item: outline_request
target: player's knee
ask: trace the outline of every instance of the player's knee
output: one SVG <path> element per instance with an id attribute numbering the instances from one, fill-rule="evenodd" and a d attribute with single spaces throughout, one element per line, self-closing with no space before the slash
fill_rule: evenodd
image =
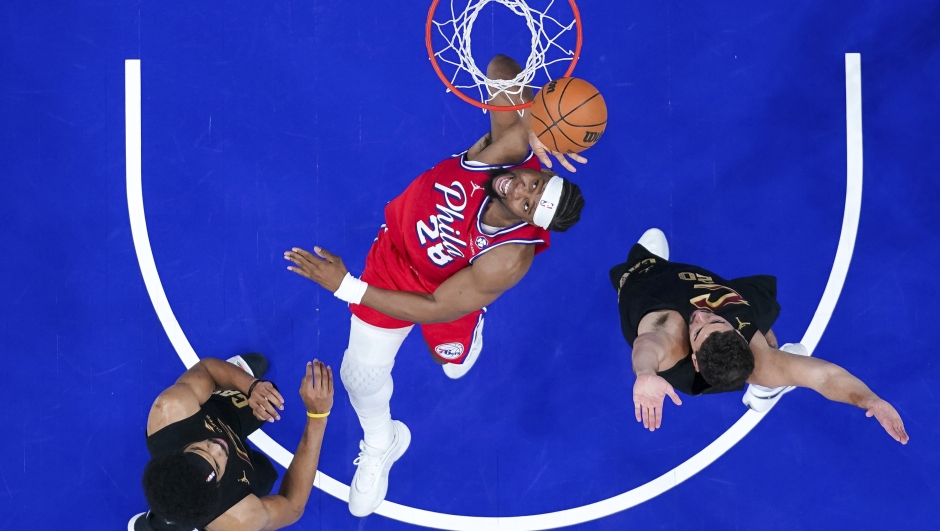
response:
<path id="1" fill-rule="evenodd" d="M 344 355 L 340 370 L 341 379 L 348 393 L 360 396 L 369 396 L 379 392 L 389 377 L 394 364 L 375 365 L 364 363 L 358 360 L 354 352 L 348 349 Z"/>

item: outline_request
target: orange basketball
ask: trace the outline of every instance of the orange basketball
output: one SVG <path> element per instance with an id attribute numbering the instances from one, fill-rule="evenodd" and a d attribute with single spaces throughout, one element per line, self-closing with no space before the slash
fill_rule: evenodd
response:
<path id="1" fill-rule="evenodd" d="M 596 88 L 586 81 L 576 78 L 560 78 L 550 82 L 537 93 L 530 108 L 532 129 L 543 144 L 551 150 L 566 153 L 583 151 L 595 144 L 601 137 L 606 127 L 607 119 L 607 109 L 604 99 Z"/>

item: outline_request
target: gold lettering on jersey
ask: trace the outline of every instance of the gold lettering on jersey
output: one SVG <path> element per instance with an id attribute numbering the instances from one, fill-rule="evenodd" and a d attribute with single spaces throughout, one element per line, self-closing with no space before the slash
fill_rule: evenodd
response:
<path id="1" fill-rule="evenodd" d="M 690 299 L 690 303 L 698 308 L 707 310 L 714 311 L 729 305 L 750 305 L 740 294 L 728 287 L 716 284 L 708 284 L 695 284 L 692 288 L 708 290 L 712 292 L 697 296 Z"/>
<path id="2" fill-rule="evenodd" d="M 622 288 L 630 274 L 635 272 L 639 274 L 647 272 L 656 261 L 656 258 L 648 258 L 639 262 L 627 270 L 628 271 L 621 276 L 619 283 L 619 288 Z M 642 267 L 645 267 L 640 271 L 636 271 Z"/>
<path id="3" fill-rule="evenodd" d="M 712 277 L 703 275 L 697 273 L 685 272 L 678 273 L 681 280 L 691 281 L 695 281 L 708 284 L 714 283 Z"/>
<path id="4" fill-rule="evenodd" d="M 217 422 L 221 425 L 229 439 L 233 443 L 233 447 L 237 456 L 254 468 L 253 465 L 241 439 L 237 436 L 231 428 L 222 421 Z"/>
<path id="5" fill-rule="evenodd" d="M 243 478 L 237 480 L 237 481 L 242 482 L 249 485 L 251 484 L 247 478 L 245 470 L 243 470 Z"/>
<path id="6" fill-rule="evenodd" d="M 212 418 L 206 415 L 204 419 L 204 426 L 209 430 L 216 433 L 221 433 L 222 430 L 216 425 Z"/>
<path id="7" fill-rule="evenodd" d="M 213 394 L 223 397 L 232 397 L 231 403 L 237 408 L 245 407 L 248 403 L 248 398 L 244 394 L 237 390 L 223 390 L 214 392 Z"/>
<path id="8" fill-rule="evenodd" d="M 742 330 L 745 326 L 751 325 L 753 323 L 747 322 L 742 322 L 739 317 L 735 317 L 738 323 L 738 327 L 737 328 L 738 330 Z"/>

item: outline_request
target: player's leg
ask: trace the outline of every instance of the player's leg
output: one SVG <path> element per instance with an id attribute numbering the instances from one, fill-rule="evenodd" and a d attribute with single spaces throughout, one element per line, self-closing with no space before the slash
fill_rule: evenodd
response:
<path id="1" fill-rule="evenodd" d="M 354 315 L 351 320 L 349 343 L 344 355 L 340 372 L 342 380 L 363 427 L 365 443 L 375 448 L 384 449 L 389 445 L 393 436 L 389 404 L 393 389 L 393 382 L 391 374 L 397 352 L 412 327 L 386 329 L 371 325 Z"/>
<path id="2" fill-rule="evenodd" d="M 360 453 L 355 462 L 357 469 L 350 486 L 349 510 L 353 515 L 362 517 L 372 513 L 384 499 L 388 489 L 388 477 L 391 467 L 404 453 L 410 444 L 411 436 L 407 427 L 402 423 L 391 419 L 390 402 L 394 387 L 391 372 L 396 354 L 412 327 L 388 329 L 370 325 L 355 315 L 351 318 L 349 343 L 340 370 L 341 378 L 364 431 L 364 438 L 360 443 Z"/>
<path id="3" fill-rule="evenodd" d="M 614 266 L 609 273 L 610 279 L 614 288 L 618 293 L 630 276 L 638 274 L 658 260 L 668 261 L 670 254 L 667 240 L 663 232 L 656 228 L 651 228 L 645 232 L 631 249 L 625 262 Z"/>
<path id="4" fill-rule="evenodd" d="M 442 364 L 445 374 L 453 380 L 462 377 L 471 369 L 478 359 L 483 347 L 482 335 L 486 308 L 477 311 L 451 322 L 426 325 L 421 325 L 422 333 L 435 361 Z"/>
<path id="5" fill-rule="evenodd" d="M 485 150 L 495 145 L 503 152 L 510 153 L 520 161 L 528 152 L 528 128 L 523 120 L 528 120 L 528 116 L 520 116 L 515 110 L 506 112 L 489 112 L 490 118 L 490 131 L 474 144 L 468 151 L 467 156 L 468 160 L 475 160 Z M 491 79 L 502 79 L 509 80 L 514 78 L 522 71 L 522 67 L 513 59 L 504 55 L 497 55 L 488 63 L 486 75 Z M 516 105 L 533 100 L 533 90 L 525 86 L 517 96 L 508 97 L 506 93 L 500 93 L 494 96 L 488 103 L 492 105 L 507 106 Z M 517 92 L 520 87 L 513 87 L 509 93 Z M 499 163 L 499 160 L 491 160 L 490 163 Z M 505 158 L 502 154 L 499 158 Z"/>

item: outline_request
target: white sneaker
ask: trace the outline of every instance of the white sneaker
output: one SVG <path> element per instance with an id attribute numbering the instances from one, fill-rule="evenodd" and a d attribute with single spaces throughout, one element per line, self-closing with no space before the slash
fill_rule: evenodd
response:
<path id="1" fill-rule="evenodd" d="M 241 355 L 235 355 L 225 361 L 236 366 L 240 368 L 253 377 L 255 376 L 248 364 Z"/>
<path id="2" fill-rule="evenodd" d="M 749 408 L 757 412 L 762 412 L 767 411 L 774 406 L 781 396 L 794 389 L 794 386 L 786 386 L 771 388 L 754 384 L 749 384 L 747 389 L 742 398 L 742 402 Z M 790 353 L 803 356 L 809 356 L 809 353 L 805 346 L 799 343 L 788 343 L 781 346 L 780 350 Z"/>
<path id="3" fill-rule="evenodd" d="M 653 254 L 662 258 L 669 261 L 670 254 L 667 240 L 664 233 L 659 228 L 651 228 L 645 232 L 637 242 Z"/>
<path id="4" fill-rule="evenodd" d="M 387 493 L 389 472 L 392 466 L 404 453 L 410 445 L 411 435 L 406 425 L 399 421 L 393 420 L 394 437 L 390 446 L 384 452 L 366 445 L 364 441 L 359 442 L 361 451 L 354 462 L 358 467 L 350 486 L 349 504 L 348 505 L 350 513 L 358 517 L 364 517 L 374 512 L 384 499 Z"/>
<path id="5" fill-rule="evenodd" d="M 145 517 L 147 513 L 143 512 L 132 517 L 128 523 L 127 531 L 137 531 L 137 526 L 140 525 L 143 530 L 143 525 L 145 521 Z M 138 524 L 138 520 L 142 521 Z"/>

